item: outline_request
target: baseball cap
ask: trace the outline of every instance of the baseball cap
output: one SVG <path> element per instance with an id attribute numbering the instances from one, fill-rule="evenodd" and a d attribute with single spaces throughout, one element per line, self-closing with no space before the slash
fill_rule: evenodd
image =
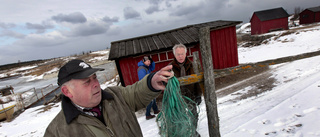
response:
<path id="1" fill-rule="evenodd" d="M 66 82 L 72 79 L 82 79 L 86 78 L 90 76 L 96 72 L 98 71 L 102 71 L 105 69 L 99 68 L 93 68 L 88 64 L 86 63 L 82 60 L 77 59 L 73 59 L 60 68 L 58 76 L 58 85 L 60 86 Z"/>

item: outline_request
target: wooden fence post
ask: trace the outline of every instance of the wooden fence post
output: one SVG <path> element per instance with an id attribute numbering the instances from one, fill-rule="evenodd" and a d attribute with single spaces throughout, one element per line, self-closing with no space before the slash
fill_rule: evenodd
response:
<path id="1" fill-rule="evenodd" d="M 217 100 L 215 90 L 214 72 L 213 67 L 213 63 L 211 54 L 210 33 L 210 27 L 205 27 L 200 29 L 199 37 L 200 39 L 200 49 L 202 58 L 202 62 L 204 71 L 204 89 L 205 87 L 204 96 L 206 106 L 208 122 L 209 134 L 210 137 L 220 137 L 219 124 L 219 118 L 217 108 Z"/>
<path id="2" fill-rule="evenodd" d="M 193 65 L 194 71 L 196 74 L 200 74 L 200 72 L 203 72 L 201 65 L 200 59 L 199 56 L 199 52 L 197 51 L 192 53 L 193 55 L 193 63 L 192 61 Z M 199 81 L 199 83 L 201 90 L 202 94 L 204 94 L 204 84 L 202 80 L 200 83 Z"/>

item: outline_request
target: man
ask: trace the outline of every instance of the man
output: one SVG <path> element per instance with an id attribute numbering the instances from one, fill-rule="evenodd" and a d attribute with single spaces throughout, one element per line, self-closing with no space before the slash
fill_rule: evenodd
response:
<path id="1" fill-rule="evenodd" d="M 187 52 L 187 48 L 182 44 L 178 44 L 173 47 L 174 59 L 170 64 L 174 67 L 172 69 L 176 78 L 181 77 L 189 75 L 194 74 L 193 66 L 191 61 L 187 58 L 186 54 Z M 181 91 L 181 94 L 193 100 L 195 103 L 185 100 L 192 112 L 196 119 L 195 118 L 194 123 L 196 126 L 197 128 L 198 116 L 197 109 L 196 105 L 199 105 L 201 102 L 201 96 L 202 92 L 199 83 L 195 83 L 197 84 L 194 84 L 183 86 L 180 87 Z M 199 136 L 199 134 L 195 132 L 196 136 Z"/>
<path id="2" fill-rule="evenodd" d="M 134 112 L 145 107 L 149 102 L 160 94 L 160 91 L 165 89 L 165 86 L 161 83 L 169 81 L 165 77 L 171 76 L 170 70 L 173 66 L 167 66 L 155 73 L 150 74 L 135 84 L 124 87 L 117 86 L 115 87 L 109 87 L 104 90 L 101 89 L 95 73 L 104 69 L 94 68 L 81 60 L 71 60 L 62 67 L 60 68 L 58 76 L 58 85 L 61 86 L 61 92 L 63 93 L 62 100 L 62 109 L 52 121 L 47 128 L 44 136 L 83 136 L 87 137 L 96 136 L 102 136 L 109 137 L 113 136 L 122 137 L 142 137 L 142 132 Z"/>
<path id="3" fill-rule="evenodd" d="M 145 76 L 150 73 L 155 69 L 155 64 L 153 60 L 149 57 L 148 56 L 144 56 L 142 60 L 139 62 L 138 63 L 138 71 L 137 69 L 139 80 L 143 79 L 144 77 Z M 154 114 L 157 114 L 161 111 L 159 111 L 156 103 L 156 99 L 153 99 L 149 104 L 146 109 L 146 118 L 147 120 L 151 119 L 155 117 L 155 115 L 151 115 L 151 107 L 153 108 Z"/>

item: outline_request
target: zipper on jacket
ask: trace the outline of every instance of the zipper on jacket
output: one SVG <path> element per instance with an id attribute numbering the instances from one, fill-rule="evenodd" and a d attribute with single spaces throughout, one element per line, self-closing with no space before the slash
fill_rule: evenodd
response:
<path id="1" fill-rule="evenodd" d="M 109 135 L 114 136 L 114 134 L 112 130 L 107 126 L 106 125 L 106 129 L 110 132 Z M 111 134 L 110 135 L 110 133 L 111 133 Z"/>

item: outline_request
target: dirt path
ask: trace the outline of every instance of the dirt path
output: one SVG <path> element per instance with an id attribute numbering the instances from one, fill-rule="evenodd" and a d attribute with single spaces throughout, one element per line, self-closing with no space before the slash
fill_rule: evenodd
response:
<path id="1" fill-rule="evenodd" d="M 223 97 L 229 95 L 237 95 L 236 99 L 231 100 L 227 100 L 229 101 L 236 102 L 240 100 L 248 98 L 253 96 L 257 96 L 257 95 L 270 90 L 274 87 L 275 87 L 275 83 L 276 81 L 272 76 L 271 70 L 267 67 L 265 68 L 259 68 L 254 70 L 250 70 L 240 73 L 223 77 L 216 79 L 216 90 L 217 98 Z M 248 88 L 247 87 L 251 89 L 246 93 L 244 93 L 236 92 L 246 88 Z"/>

